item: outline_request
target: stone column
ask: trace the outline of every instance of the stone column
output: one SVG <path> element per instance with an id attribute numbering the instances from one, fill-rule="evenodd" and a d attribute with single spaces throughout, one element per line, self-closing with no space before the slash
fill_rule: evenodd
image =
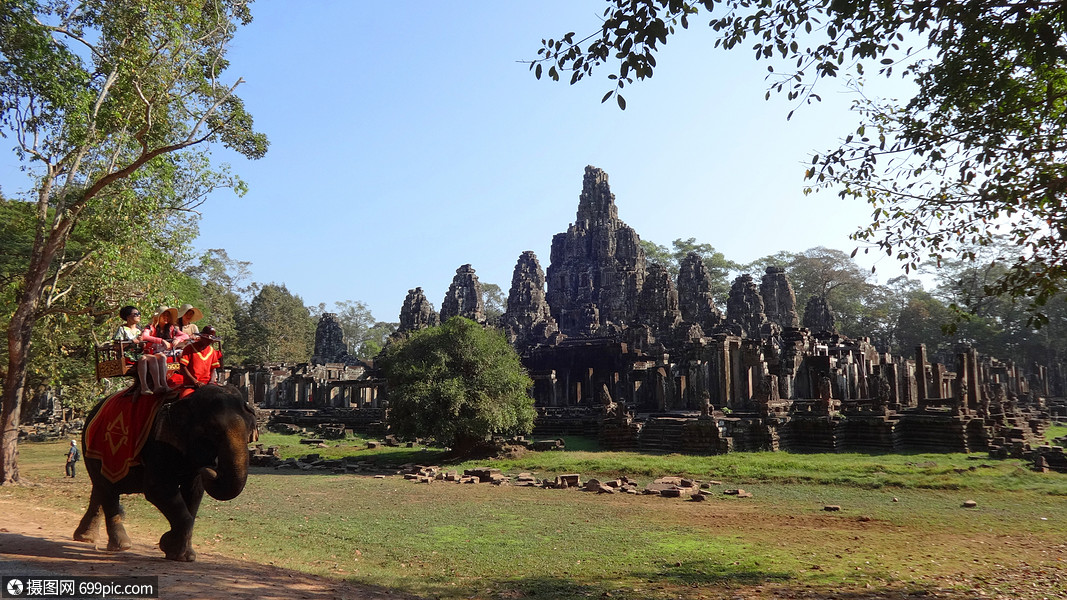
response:
<path id="1" fill-rule="evenodd" d="M 926 371 L 927 357 L 925 344 L 921 344 L 915 348 L 915 361 L 917 392 L 917 400 L 920 405 L 925 401 L 928 396 L 928 384 Z"/>

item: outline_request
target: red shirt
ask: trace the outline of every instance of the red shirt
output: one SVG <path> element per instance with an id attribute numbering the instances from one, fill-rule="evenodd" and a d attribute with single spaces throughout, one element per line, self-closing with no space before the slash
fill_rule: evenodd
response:
<path id="1" fill-rule="evenodd" d="M 203 383 L 208 383 L 212 381 L 214 369 L 221 367 L 221 352 L 213 346 L 208 346 L 203 350 L 198 353 L 193 345 L 185 346 L 179 362 L 183 365 L 187 366 L 193 375 L 196 381 Z M 183 382 L 187 385 L 193 385 L 194 381 L 187 380 Z"/>

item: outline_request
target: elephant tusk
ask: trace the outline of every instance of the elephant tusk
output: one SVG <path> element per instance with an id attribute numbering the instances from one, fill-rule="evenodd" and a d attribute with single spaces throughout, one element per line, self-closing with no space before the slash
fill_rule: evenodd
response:
<path id="1" fill-rule="evenodd" d="M 215 470 L 208 467 L 204 467 L 200 469 L 200 473 L 203 479 L 209 481 L 214 481 L 218 478 L 218 474 Z"/>

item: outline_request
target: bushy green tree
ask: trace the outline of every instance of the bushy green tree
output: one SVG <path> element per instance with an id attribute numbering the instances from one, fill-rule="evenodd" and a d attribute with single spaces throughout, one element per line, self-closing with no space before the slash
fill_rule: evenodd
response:
<path id="1" fill-rule="evenodd" d="M 380 360 L 388 385 L 389 425 L 399 436 L 407 438 L 430 437 L 461 455 L 494 434 L 528 434 L 532 429 L 534 417 L 533 400 L 528 394 L 532 383 L 514 350 L 500 330 L 485 328 L 470 320 L 460 317 L 453 317 L 440 326 L 420 330 L 388 346 Z"/>
<path id="2" fill-rule="evenodd" d="M 223 81 L 226 48 L 238 25 L 251 21 L 247 0 L 111 0 L 107 2 L 69 2 L 65 0 L 7 0 L 0 3 L 0 133 L 11 142 L 20 161 L 34 175 L 32 240 L 25 268 L 16 276 L 16 304 L 6 320 L 8 352 L 0 415 L 0 484 L 18 481 L 17 432 L 35 325 L 51 311 L 58 312 L 55 301 L 69 287 L 64 280 L 85 267 L 110 264 L 116 279 L 124 274 L 131 252 L 120 244 L 91 245 L 74 261 L 68 253 L 68 242 L 79 228 L 93 233 L 86 240 L 94 243 L 98 235 L 166 222 L 168 212 L 194 208 L 216 187 L 242 184 L 212 166 L 205 145 L 219 142 L 252 159 L 264 155 L 267 139 L 253 130 L 252 120 L 234 91 L 241 81 Z M 158 269 L 174 267 L 164 262 Z"/>
<path id="3" fill-rule="evenodd" d="M 284 284 L 271 283 L 263 286 L 250 303 L 247 322 L 238 323 L 238 333 L 248 345 L 249 356 L 247 362 L 254 364 L 262 364 L 276 362 L 303 363 L 309 361 L 313 352 L 316 323 L 300 296 L 291 293 Z"/>

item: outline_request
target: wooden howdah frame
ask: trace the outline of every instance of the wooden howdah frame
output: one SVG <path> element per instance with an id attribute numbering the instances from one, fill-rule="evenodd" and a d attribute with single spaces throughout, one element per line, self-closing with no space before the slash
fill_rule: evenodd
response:
<path id="1" fill-rule="evenodd" d="M 135 374 L 136 363 L 129 362 L 125 357 L 125 352 L 137 344 L 129 341 L 116 341 L 95 346 L 95 371 L 98 382 L 104 378 L 126 376 Z M 168 373 L 179 371 L 180 367 L 177 361 L 172 362 L 168 359 L 167 367 Z"/>

